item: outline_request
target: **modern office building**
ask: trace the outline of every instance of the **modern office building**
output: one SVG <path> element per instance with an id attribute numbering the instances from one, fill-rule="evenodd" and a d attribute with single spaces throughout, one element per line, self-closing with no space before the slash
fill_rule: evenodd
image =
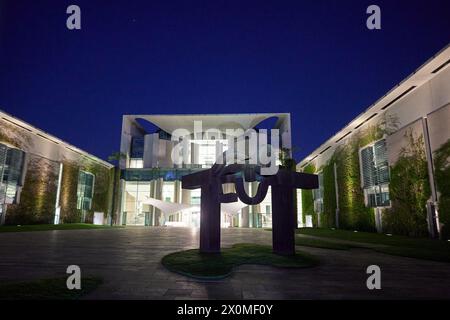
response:
<path id="1" fill-rule="evenodd" d="M 259 137 L 268 137 L 263 135 L 265 129 L 279 129 L 279 147 L 290 155 L 291 143 L 290 113 L 275 113 L 270 114 L 165 115 L 127 115 L 123 117 L 121 145 L 121 152 L 124 156 L 120 163 L 122 171 L 121 190 L 121 208 L 117 222 L 123 225 L 174 226 L 198 226 L 200 211 L 200 190 L 186 190 L 181 188 L 181 176 L 211 167 L 217 160 L 216 142 L 220 142 L 222 152 L 230 151 L 229 140 L 230 135 L 236 141 L 245 137 L 250 131 L 257 132 Z M 258 205 L 248 206 L 240 202 L 221 205 L 223 227 L 271 227 L 271 200 L 270 189 L 264 201 Z M 181 143 L 179 139 L 174 139 L 174 133 L 178 130 L 184 130 L 184 135 L 190 138 L 184 154 L 185 160 L 182 164 L 174 161 L 173 155 Z M 247 193 L 252 194 L 256 192 L 257 182 L 245 182 Z M 234 191 L 234 186 L 223 184 L 224 192 Z M 246 151 L 247 157 L 250 150 L 247 143 Z"/>
<path id="2" fill-rule="evenodd" d="M 296 170 L 319 174 L 320 186 L 319 190 L 302 192 L 302 207 L 305 217 L 311 218 L 316 226 L 344 228 L 358 230 L 375 230 L 410 235 L 425 235 L 449 237 L 450 220 L 450 45 L 428 61 L 326 141 L 298 164 Z"/>
<path id="3" fill-rule="evenodd" d="M 86 222 L 94 223 L 94 215 L 97 223 L 103 223 L 103 218 L 111 214 L 112 178 L 112 165 L 69 144 L 31 125 L 0 110 L 0 224 L 18 224 Z"/>

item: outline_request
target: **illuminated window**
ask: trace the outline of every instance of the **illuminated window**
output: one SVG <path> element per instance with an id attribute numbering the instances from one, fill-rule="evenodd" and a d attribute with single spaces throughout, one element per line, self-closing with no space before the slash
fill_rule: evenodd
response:
<path id="1" fill-rule="evenodd" d="M 164 182 L 162 190 L 162 199 L 167 202 L 174 202 L 175 188 L 174 182 Z"/>
<path id="2" fill-rule="evenodd" d="M 207 167 L 211 167 L 216 161 L 216 142 L 219 141 L 222 145 L 222 152 L 225 152 L 228 148 L 228 140 L 195 140 L 193 141 L 198 149 L 198 163 L 195 163 Z"/>
<path id="3" fill-rule="evenodd" d="M 134 158 L 130 159 L 130 163 L 129 168 L 143 168 L 144 166 L 143 159 L 138 158 L 136 159 L 132 159 Z"/>
<path id="4" fill-rule="evenodd" d="M 201 201 L 201 190 L 199 189 L 195 189 L 197 190 L 191 190 L 191 205 L 199 205 Z"/>
<path id="5" fill-rule="evenodd" d="M 94 192 L 94 186 L 95 176 L 92 174 L 84 171 L 80 171 L 78 179 L 77 196 L 77 209 L 84 210 L 91 210 L 92 206 L 92 200 Z"/>
<path id="6" fill-rule="evenodd" d="M 19 149 L 11 148 L 7 147 L 6 145 L 0 144 L 0 204 L 5 203 L 10 204 L 16 203 L 18 190 L 21 185 L 25 155 L 25 153 Z"/>
<path id="7" fill-rule="evenodd" d="M 360 153 L 361 170 L 362 178 L 362 184 L 367 206 L 372 207 L 390 206 L 389 189 L 389 169 L 388 165 L 386 144 L 385 140 L 380 140 L 369 146 L 362 149 Z"/>

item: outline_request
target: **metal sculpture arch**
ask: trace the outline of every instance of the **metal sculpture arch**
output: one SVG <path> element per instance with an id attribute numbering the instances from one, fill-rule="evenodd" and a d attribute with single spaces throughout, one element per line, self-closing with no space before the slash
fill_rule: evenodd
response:
<path id="1" fill-rule="evenodd" d="M 221 203 L 235 202 L 239 199 L 247 205 L 256 205 L 265 199 L 269 185 L 272 189 L 272 240 L 274 253 L 282 255 L 295 255 L 295 229 L 296 223 L 295 219 L 294 190 L 299 189 L 318 189 L 318 175 L 301 173 L 279 168 L 276 175 L 264 176 L 260 175 L 260 168 L 256 166 L 236 164 L 224 165 L 215 164 L 212 168 L 182 177 L 182 189 L 201 189 L 200 238 L 200 252 L 207 253 L 220 253 L 220 207 Z M 247 195 L 244 186 L 244 177 L 246 182 L 260 181 L 255 197 Z M 222 183 L 234 183 L 236 192 L 223 194 Z"/>

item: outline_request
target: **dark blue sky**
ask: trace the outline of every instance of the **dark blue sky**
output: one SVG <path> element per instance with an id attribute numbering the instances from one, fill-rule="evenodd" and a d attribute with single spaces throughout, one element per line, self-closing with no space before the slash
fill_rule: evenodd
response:
<path id="1" fill-rule="evenodd" d="M 293 144 L 298 148 L 296 159 L 300 160 L 446 45 L 450 39 L 450 0 L 406 1 L 244 1 L 184 1 L 38 0 L 0 0 L 0 108 L 95 155 L 105 158 L 119 149 L 121 115 L 128 114 L 278 112 L 292 112 Z M 66 7 L 71 4 L 80 5 L 82 12 L 82 31 L 69 31 L 66 27 Z M 382 30 L 371 31 L 366 28 L 366 7 L 371 4 L 380 5 L 382 13 Z"/>

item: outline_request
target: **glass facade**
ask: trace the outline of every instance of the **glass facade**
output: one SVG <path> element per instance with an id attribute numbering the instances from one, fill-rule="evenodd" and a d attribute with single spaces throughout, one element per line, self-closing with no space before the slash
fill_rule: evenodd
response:
<path id="1" fill-rule="evenodd" d="M 198 159 L 195 159 L 195 164 L 205 168 L 211 167 L 216 161 L 216 146 L 217 142 L 222 143 L 222 152 L 228 151 L 228 140 L 192 140 L 198 153 Z"/>
<path id="2" fill-rule="evenodd" d="M 78 179 L 77 196 L 77 208 L 84 211 L 91 210 L 92 206 L 92 202 L 94 191 L 94 186 L 95 176 L 89 172 L 81 171 L 80 170 Z"/>
<path id="3" fill-rule="evenodd" d="M 366 200 L 367 206 L 372 207 L 390 206 L 389 189 L 389 168 L 387 158 L 386 142 L 384 139 L 376 142 L 372 145 L 361 149 L 360 155 L 361 165 L 362 183 Z"/>
<path id="4" fill-rule="evenodd" d="M 260 212 L 260 220 L 262 221 L 257 221 L 255 227 L 266 228 L 271 228 L 272 226 L 272 214 L 271 205 L 272 207 L 271 198 L 271 187 L 269 187 L 267 193 L 267 194 L 263 201 L 259 204 Z"/>
<path id="5" fill-rule="evenodd" d="M 126 225 L 149 226 L 176 226 L 199 227 L 200 223 L 200 213 L 201 189 L 189 190 L 181 190 L 181 181 L 165 181 L 160 179 L 151 181 L 124 181 L 124 192 L 122 198 L 122 211 L 121 224 Z M 271 188 L 269 187 L 266 197 L 260 204 L 249 207 L 249 211 L 250 227 L 257 228 L 270 228 L 272 224 Z M 147 203 L 149 199 L 155 199 L 170 203 L 181 203 L 190 204 L 192 207 L 175 212 L 168 215 L 163 214 L 160 209 Z M 239 222 L 242 218 L 242 213 L 240 209 L 236 214 L 222 213 L 222 227 L 234 227 L 239 226 Z M 253 195 L 256 190 L 258 183 L 253 183 L 253 192 L 251 183 L 249 189 L 249 194 Z M 226 193 L 235 191 L 233 190 L 227 190 Z"/>
<path id="6" fill-rule="evenodd" d="M 144 137 L 134 137 L 132 138 L 130 154 L 130 158 L 138 158 L 142 159 L 144 154 Z"/>
<path id="7" fill-rule="evenodd" d="M 11 148 L 3 144 L 0 144 L 0 205 L 5 204 L 11 204 L 16 203 L 17 199 L 18 191 L 22 184 L 22 179 L 25 157 L 25 153 L 19 149 Z"/>
<path id="8" fill-rule="evenodd" d="M 134 169 L 139 169 L 144 167 L 143 159 L 137 158 L 132 158 L 131 160 L 130 158 L 130 163 L 129 168 Z"/>
<path id="9" fill-rule="evenodd" d="M 145 137 L 132 137 L 128 150 L 129 160 L 125 169 L 121 171 L 122 187 L 122 198 L 120 223 L 124 225 L 171 226 L 185 226 L 198 227 L 200 223 L 200 212 L 201 190 L 181 190 L 181 181 L 183 176 L 210 168 L 217 160 L 217 151 L 228 151 L 228 140 L 221 137 L 217 140 L 210 137 L 203 139 L 190 139 L 188 162 L 181 165 L 174 165 L 166 155 L 173 149 L 175 142 L 170 141 L 170 135 L 159 129 L 159 140 L 158 145 L 153 145 L 157 139 L 148 144 L 156 154 L 146 154 L 146 158 L 154 167 L 145 167 L 143 159 L 145 146 Z M 251 206 L 245 211 L 248 216 L 244 219 L 247 226 L 261 228 L 266 227 L 270 228 L 272 224 L 271 192 L 270 187 L 266 197 L 259 205 Z M 222 213 L 222 227 L 237 227 L 242 219 L 242 210 L 235 213 Z M 190 204 L 192 207 L 182 209 L 178 212 L 173 212 L 167 204 L 159 203 L 155 200 L 163 201 L 169 203 Z M 157 205 L 165 208 L 170 214 L 161 212 Z M 222 146 L 217 150 L 218 141 Z M 240 177 L 243 173 L 236 173 Z M 257 181 L 262 177 L 257 176 Z M 249 192 L 251 193 L 251 182 Z M 252 185 L 257 186 L 257 182 Z"/>
<path id="10" fill-rule="evenodd" d="M 153 214 L 152 206 L 142 203 L 150 197 L 151 185 L 147 182 L 125 182 L 124 202 L 123 209 L 124 214 L 122 218 L 122 224 L 131 225 L 155 225 Z"/>

